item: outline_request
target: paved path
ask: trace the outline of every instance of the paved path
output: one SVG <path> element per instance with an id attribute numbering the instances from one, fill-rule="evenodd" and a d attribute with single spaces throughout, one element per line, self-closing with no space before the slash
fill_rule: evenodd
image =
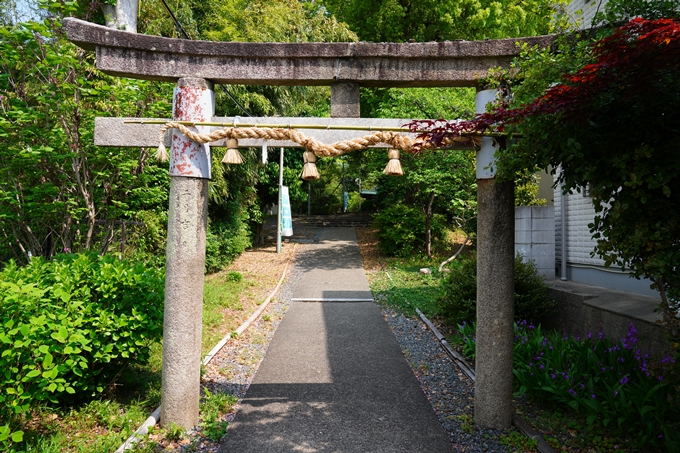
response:
<path id="1" fill-rule="evenodd" d="M 319 244 L 309 245 L 305 253 L 303 274 L 294 293 L 290 308 L 278 328 L 263 361 L 221 446 L 219 453 L 244 452 L 311 452 L 356 453 L 379 452 L 391 453 L 452 452 L 452 446 L 398 346 L 395 338 L 372 299 L 362 265 L 354 230 L 349 228 L 326 228 Z"/>

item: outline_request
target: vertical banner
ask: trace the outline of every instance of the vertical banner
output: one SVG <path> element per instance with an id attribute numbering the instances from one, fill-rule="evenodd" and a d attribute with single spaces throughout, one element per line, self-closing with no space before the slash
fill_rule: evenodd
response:
<path id="1" fill-rule="evenodd" d="M 281 186 L 281 204 L 282 208 L 281 213 L 282 231 L 281 235 L 286 237 L 293 236 L 292 217 L 290 204 L 289 197 L 288 186 Z"/>
<path id="2" fill-rule="evenodd" d="M 343 201 L 342 212 L 347 212 L 348 206 L 348 192 L 343 192 Z"/>

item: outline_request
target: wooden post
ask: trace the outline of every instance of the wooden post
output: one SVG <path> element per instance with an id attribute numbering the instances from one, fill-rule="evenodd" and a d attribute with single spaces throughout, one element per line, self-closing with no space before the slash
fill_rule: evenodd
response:
<path id="1" fill-rule="evenodd" d="M 169 203 L 164 316 L 162 375 L 161 426 L 176 425 L 189 430 L 198 424 L 200 385 L 202 314 L 208 200 L 208 184 L 210 176 L 210 148 L 206 145 L 201 145 L 191 141 L 178 132 L 173 132 L 170 156 L 170 170 L 171 178 Z M 173 119 L 187 121 L 208 121 L 214 114 L 214 95 L 212 83 L 200 78 L 183 78 L 178 81 L 173 100 Z"/>
<path id="2" fill-rule="evenodd" d="M 476 374 L 474 416 L 475 424 L 483 428 L 505 429 L 511 426 L 513 412 L 512 399 L 512 387 L 514 295 L 514 182 L 498 182 L 495 177 L 494 154 L 498 147 L 491 138 L 485 137 L 481 149 L 477 154 L 478 213 L 477 248 L 477 297 Z M 477 92 L 477 113 L 484 113 L 486 104 L 495 98 L 495 90 Z"/>

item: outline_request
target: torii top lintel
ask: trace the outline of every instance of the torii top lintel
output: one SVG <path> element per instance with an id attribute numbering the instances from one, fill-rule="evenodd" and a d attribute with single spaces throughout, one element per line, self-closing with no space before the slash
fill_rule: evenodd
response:
<path id="1" fill-rule="evenodd" d="M 72 18 L 64 19 L 64 26 L 68 39 L 86 49 L 96 51 L 97 68 L 108 74 L 140 79 L 174 81 L 183 77 L 199 77 L 221 84 L 268 85 L 329 85 L 336 82 L 353 82 L 363 86 L 386 87 L 421 87 L 476 86 L 492 67 L 508 66 L 513 57 L 519 54 L 518 42 L 547 47 L 555 40 L 555 35 L 497 40 L 413 43 L 256 43 L 195 41 L 138 34 L 113 29 Z"/>

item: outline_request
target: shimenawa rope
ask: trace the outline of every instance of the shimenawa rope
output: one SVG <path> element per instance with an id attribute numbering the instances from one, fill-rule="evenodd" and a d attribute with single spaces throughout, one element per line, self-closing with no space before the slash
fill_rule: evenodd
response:
<path id="1" fill-rule="evenodd" d="M 168 155 L 163 142 L 165 132 L 170 129 L 176 128 L 188 138 L 193 141 L 203 144 L 224 139 L 243 139 L 288 140 L 295 142 L 320 157 L 333 157 L 364 149 L 379 143 L 385 143 L 396 149 L 400 149 L 406 152 L 411 152 L 416 149 L 427 150 L 436 147 L 445 147 L 454 143 L 468 143 L 477 147 L 481 142 L 481 137 L 471 136 L 446 138 L 442 144 L 437 145 L 432 142 L 415 139 L 399 133 L 388 131 L 380 131 L 365 136 L 328 145 L 293 128 L 266 128 L 252 127 L 244 128 L 228 127 L 206 134 L 200 134 L 193 131 L 186 126 L 176 122 L 169 122 L 162 126 L 159 135 L 159 146 L 156 156 L 159 161 L 167 161 Z M 390 150 L 390 172 L 395 175 L 400 173 L 395 167 L 398 163 L 398 151 L 395 159 L 393 150 Z M 229 149 L 235 149 L 233 142 L 228 144 Z M 307 164 L 315 163 L 310 159 L 306 159 Z"/>

